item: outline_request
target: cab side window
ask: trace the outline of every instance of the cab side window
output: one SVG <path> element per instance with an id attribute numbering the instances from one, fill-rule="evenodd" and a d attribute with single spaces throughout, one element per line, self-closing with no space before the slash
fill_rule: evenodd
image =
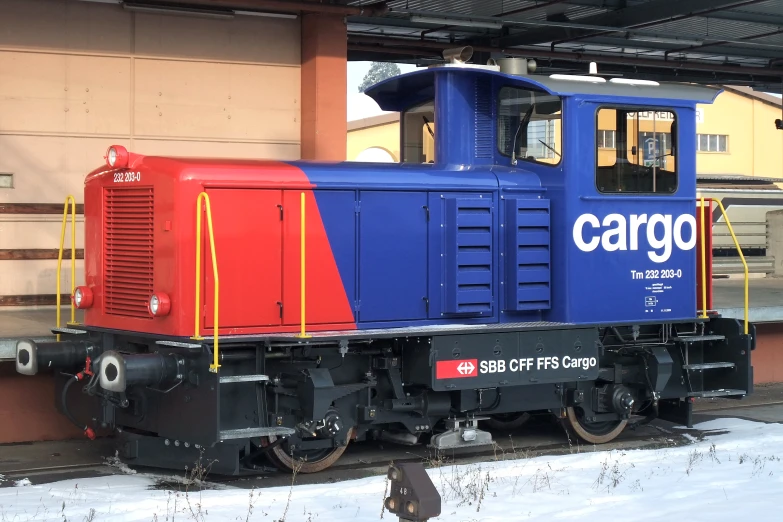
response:
<path id="1" fill-rule="evenodd" d="M 676 132 L 677 124 L 674 112 L 648 109 L 602 108 L 598 110 L 596 133 L 596 156 L 597 160 L 596 185 L 599 192 L 606 193 L 671 194 L 677 191 L 678 183 L 676 145 Z"/>
<path id="2" fill-rule="evenodd" d="M 403 163 L 434 163 L 435 157 L 435 132 L 434 101 L 431 100 L 406 110 L 401 117 L 402 142 L 401 153 Z"/>

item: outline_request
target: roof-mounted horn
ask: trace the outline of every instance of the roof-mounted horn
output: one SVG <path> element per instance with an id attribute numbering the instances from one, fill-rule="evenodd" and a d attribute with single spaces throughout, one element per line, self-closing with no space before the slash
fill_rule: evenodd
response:
<path id="1" fill-rule="evenodd" d="M 452 48 L 444 50 L 442 54 L 444 59 L 449 63 L 458 64 L 466 63 L 472 57 L 473 53 L 473 48 L 470 46 L 463 46 L 465 47 Z"/>

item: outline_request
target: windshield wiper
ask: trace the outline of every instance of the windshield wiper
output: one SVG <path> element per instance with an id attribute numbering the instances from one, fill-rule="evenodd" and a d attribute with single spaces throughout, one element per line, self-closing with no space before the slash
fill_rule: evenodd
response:
<path id="1" fill-rule="evenodd" d="M 511 165 L 517 165 L 516 151 L 516 147 L 519 134 L 523 126 L 527 126 L 532 116 L 532 114 L 535 108 L 535 103 L 532 103 L 521 120 L 516 130 L 512 144 L 512 148 Z"/>

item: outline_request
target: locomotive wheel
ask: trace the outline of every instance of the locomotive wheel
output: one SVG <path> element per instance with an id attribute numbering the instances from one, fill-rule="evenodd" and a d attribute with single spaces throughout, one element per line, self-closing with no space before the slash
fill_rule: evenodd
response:
<path id="1" fill-rule="evenodd" d="M 287 451 L 288 444 L 285 442 L 275 445 L 267 454 L 274 465 L 283 471 L 292 472 L 296 469 L 298 473 L 303 473 L 307 474 L 320 472 L 330 467 L 340 458 L 347 448 L 348 443 L 352 438 L 355 430 L 351 428 L 348 433 L 346 445 L 335 448 L 299 451 L 301 450 Z M 265 438 L 264 445 L 268 445 L 274 443 L 277 439 L 276 435 Z"/>
<path id="2" fill-rule="evenodd" d="M 565 423 L 575 434 L 587 442 L 595 444 L 603 444 L 612 441 L 623 431 L 627 424 L 627 420 L 623 419 L 616 421 L 607 421 L 590 423 L 586 422 L 578 412 L 572 407 L 566 408 L 566 416 Z"/>
<path id="3" fill-rule="evenodd" d="M 524 412 L 522 413 L 510 413 L 493 415 L 490 419 L 484 421 L 487 426 L 492 429 L 506 431 L 512 431 L 518 429 L 530 420 L 531 416 L 528 412 Z"/>

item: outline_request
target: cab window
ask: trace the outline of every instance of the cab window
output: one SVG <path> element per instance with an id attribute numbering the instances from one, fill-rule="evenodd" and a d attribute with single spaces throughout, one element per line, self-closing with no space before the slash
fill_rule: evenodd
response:
<path id="1" fill-rule="evenodd" d="M 596 174 L 596 185 L 599 192 L 611 193 L 672 194 L 677 190 L 678 183 L 676 153 L 676 118 L 673 111 L 636 108 L 600 108 L 597 115 L 596 142 L 597 169 Z"/>
<path id="2" fill-rule="evenodd" d="M 401 135 L 401 161 L 405 163 L 434 163 L 435 157 L 435 132 L 434 101 L 432 100 L 411 108 L 403 112 L 401 123 L 402 130 Z"/>
<path id="3" fill-rule="evenodd" d="M 502 155 L 510 157 L 514 160 L 541 163 L 554 165 L 560 163 L 561 158 L 562 134 L 562 102 L 560 98 L 541 91 L 512 87 L 502 87 L 499 92 L 497 125 L 498 149 Z"/>

